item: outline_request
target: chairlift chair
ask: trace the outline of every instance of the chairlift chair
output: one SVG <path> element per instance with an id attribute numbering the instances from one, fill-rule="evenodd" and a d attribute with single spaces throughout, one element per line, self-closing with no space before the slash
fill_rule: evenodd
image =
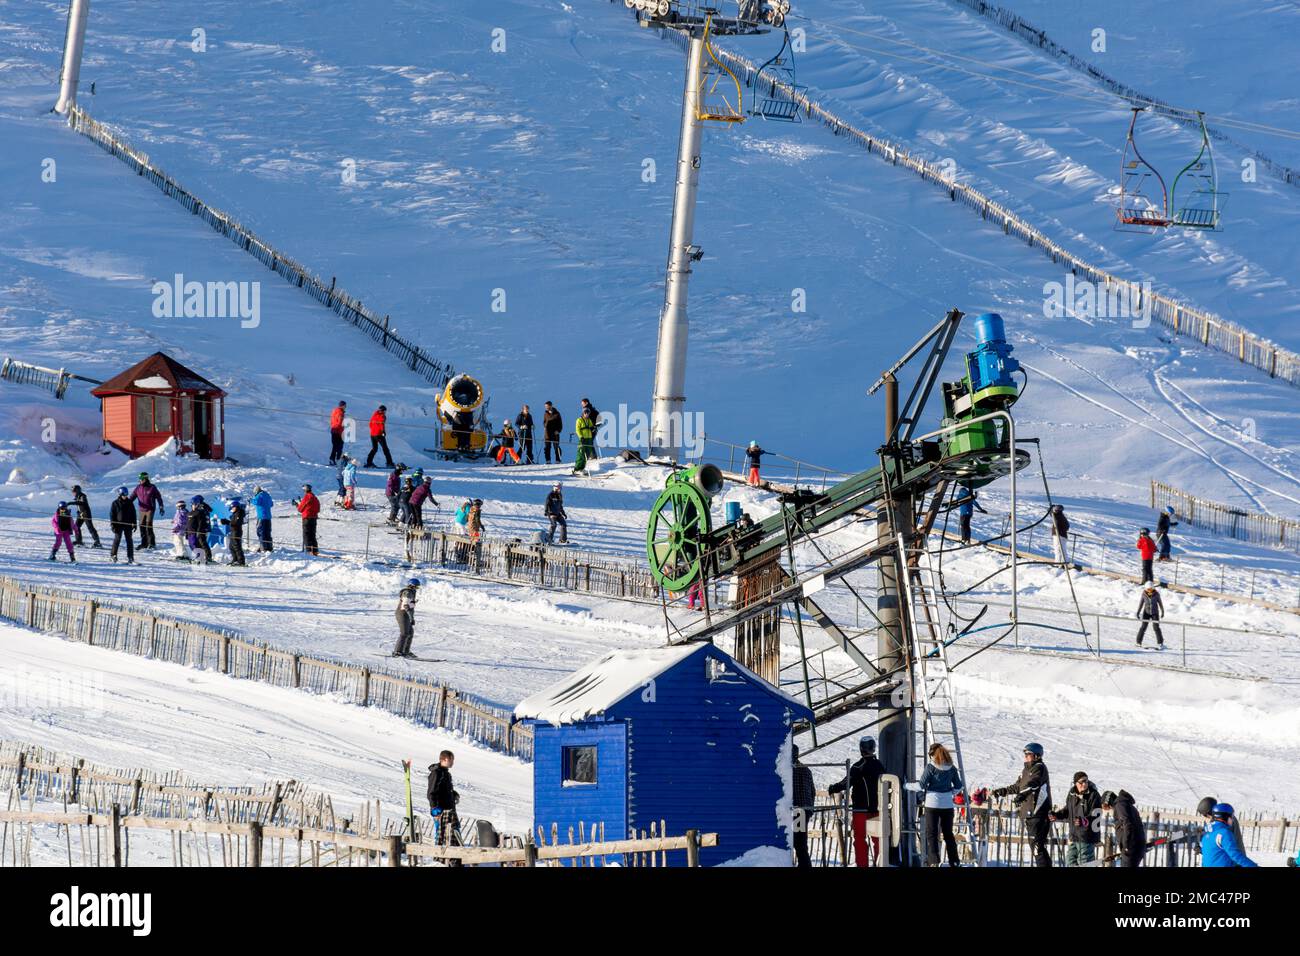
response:
<path id="1" fill-rule="evenodd" d="M 1137 147 L 1134 134 L 1138 114 L 1144 111 L 1144 107 L 1132 107 L 1132 113 L 1122 157 L 1121 176 L 1121 190 L 1115 228 L 1120 231 L 1138 231 L 1145 232 L 1170 225 L 1168 193 L 1165 183 L 1159 172 L 1144 159 Z M 1145 192 L 1150 191 L 1154 197 L 1153 183 L 1158 183 L 1160 196 L 1159 206 Z"/>
<path id="2" fill-rule="evenodd" d="M 1201 147 L 1196 157 L 1176 175 L 1171 190 L 1171 203 L 1175 210 L 1172 219 L 1173 225 L 1199 229 L 1219 230 L 1221 210 L 1226 195 L 1218 191 L 1217 173 L 1207 128 L 1204 121 L 1204 113 L 1197 112 L 1202 134 Z M 1180 195 L 1185 197 L 1179 206 Z"/>
<path id="3" fill-rule="evenodd" d="M 756 89 L 751 99 L 750 115 L 769 120 L 788 122 L 802 122 L 799 104 L 792 99 L 778 97 L 777 92 L 778 81 L 792 92 L 800 88 L 796 82 L 794 56 L 788 29 L 783 29 L 784 34 L 783 43 L 777 53 L 759 67 L 754 73 L 749 84 Z M 760 86 L 766 87 L 766 93 L 759 93 Z M 763 79 L 765 70 L 772 79 Z"/>
<path id="4" fill-rule="evenodd" d="M 711 14 L 706 18 L 703 36 L 703 47 L 705 55 L 701 60 L 698 89 L 697 120 L 727 123 L 744 122 L 745 116 L 742 106 L 741 84 L 732 70 L 727 67 L 718 56 L 710 41 Z"/>

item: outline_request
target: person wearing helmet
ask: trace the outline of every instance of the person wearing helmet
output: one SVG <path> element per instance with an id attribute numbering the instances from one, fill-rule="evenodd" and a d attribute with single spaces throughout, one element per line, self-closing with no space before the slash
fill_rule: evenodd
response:
<path id="1" fill-rule="evenodd" d="M 1144 825 L 1136 808 L 1135 801 L 1131 794 L 1122 789 L 1117 793 L 1109 790 L 1101 795 L 1102 811 L 1112 813 L 1114 818 L 1113 828 L 1116 853 L 1116 865 L 1123 868 L 1134 868 L 1141 865 L 1146 852 L 1147 837 Z"/>
<path id="2" fill-rule="evenodd" d="M 236 497 L 230 500 L 227 543 L 231 558 L 231 566 L 246 566 L 246 558 L 243 546 L 244 527 L 246 519 L 246 510 L 241 498 Z"/>
<path id="3" fill-rule="evenodd" d="M 155 549 L 157 544 L 153 529 L 155 511 L 161 515 L 164 510 L 164 502 L 159 489 L 151 483 L 148 473 L 141 471 L 139 475 L 139 483 L 131 494 L 139 511 L 139 519 L 138 523 L 140 540 L 138 547 L 143 550 Z"/>
<path id="4" fill-rule="evenodd" d="M 864 736 L 859 741 L 860 759 L 850 766 L 848 774 L 844 779 L 831 784 L 828 789 L 831 794 L 841 793 L 848 789 L 852 811 L 855 866 L 866 867 L 871 865 L 871 860 L 880 853 L 879 838 L 871 836 L 871 851 L 869 855 L 867 840 L 867 821 L 879 817 L 879 779 L 886 769 L 876 754 L 876 740 L 870 736 Z"/>
<path id="5" fill-rule="evenodd" d="M 1162 618 L 1164 613 L 1162 600 L 1153 581 L 1147 580 L 1144 584 L 1136 614 L 1137 619 L 1141 622 L 1137 635 L 1136 643 L 1138 647 L 1143 647 L 1143 639 L 1149 623 L 1152 628 L 1157 640 L 1157 649 L 1164 650 L 1163 636 L 1159 622 Z"/>
<path id="6" fill-rule="evenodd" d="M 402 488 L 402 476 L 406 469 L 405 463 L 399 462 L 388 476 L 385 487 L 385 496 L 390 506 L 388 516 L 386 520 L 389 525 L 396 525 L 400 508 L 399 496 Z"/>
<path id="7" fill-rule="evenodd" d="M 1136 545 L 1140 555 L 1142 572 L 1140 580 L 1145 581 L 1154 580 L 1153 565 L 1157 548 L 1148 528 L 1142 528 L 1139 535 Z"/>
<path id="8" fill-rule="evenodd" d="M 49 560 L 56 561 L 60 544 L 65 544 L 71 563 L 76 561 L 72 537 L 75 526 L 67 501 L 59 501 L 51 521 L 51 525 L 55 534 L 55 539 Z"/>
<path id="9" fill-rule="evenodd" d="M 1156 531 L 1156 541 L 1158 548 L 1158 561 L 1171 561 L 1171 545 L 1169 535 L 1170 527 L 1176 527 L 1178 523 L 1172 520 L 1175 515 L 1175 510 L 1171 504 L 1158 515 Z"/>
<path id="10" fill-rule="evenodd" d="M 83 525 L 88 529 L 93 541 L 92 548 L 102 548 L 103 546 L 93 522 L 92 510 L 87 497 L 80 485 L 74 485 L 72 489 L 73 495 L 72 503 L 77 509 L 77 516 L 75 520 L 75 537 L 74 542 L 76 546 L 82 546 L 83 542 L 82 531 Z"/>
<path id="11" fill-rule="evenodd" d="M 344 489 L 343 500 L 343 507 L 347 510 L 354 510 L 357 479 L 357 465 L 355 459 L 345 455 L 343 467 L 341 471 L 342 484 Z"/>
<path id="12" fill-rule="evenodd" d="M 113 533 L 113 540 L 110 550 L 110 559 L 116 564 L 120 544 L 124 538 L 126 546 L 127 564 L 134 564 L 134 547 L 133 538 L 137 524 L 136 510 L 126 487 L 122 486 L 118 490 L 117 495 L 110 508 L 110 527 Z"/>
<path id="13" fill-rule="evenodd" d="M 189 520 L 189 513 L 187 505 L 184 499 L 180 499 L 175 504 L 175 512 L 173 517 L 172 528 L 173 556 L 175 560 L 187 561 L 191 560 L 190 550 L 187 546 L 186 534 Z"/>
<path id="14" fill-rule="evenodd" d="M 962 545 L 969 545 L 971 541 L 971 526 L 974 510 L 987 515 L 987 511 L 978 504 L 978 495 L 968 485 L 963 485 L 956 498 L 955 503 L 958 509 L 960 537 Z"/>
<path id="15" fill-rule="evenodd" d="M 475 498 L 472 504 L 468 515 L 467 524 L 467 530 L 469 535 L 472 540 L 477 541 L 481 538 L 485 529 L 482 518 L 482 499 Z"/>
<path id="16" fill-rule="evenodd" d="M 413 515 L 413 510 L 411 506 L 411 499 L 414 494 L 416 483 L 411 475 L 404 478 L 398 492 L 399 524 L 408 528 L 412 525 Z"/>
<path id="17" fill-rule="evenodd" d="M 320 507 L 319 499 L 313 493 L 311 484 L 305 482 L 302 486 L 303 493 L 301 497 L 292 501 L 302 520 L 302 548 L 308 555 L 319 555 L 319 550 L 317 538 L 317 524 Z"/>
<path id="18" fill-rule="evenodd" d="M 1211 824 L 1201 838 L 1201 849 L 1202 867 L 1212 868 L 1239 867 L 1255 867 L 1258 865 L 1248 857 L 1239 845 L 1231 830 L 1230 823 L 1235 817 L 1235 810 L 1230 804 L 1218 803 L 1211 808 Z"/>
<path id="19" fill-rule="evenodd" d="M 1066 556 L 1068 551 L 1067 545 L 1070 528 L 1070 523 L 1061 504 L 1053 504 L 1050 510 L 1052 523 L 1054 552 L 1057 564 L 1065 565 L 1067 560 Z"/>
<path id="20" fill-rule="evenodd" d="M 414 634 L 414 613 L 421 581 L 414 577 L 409 579 L 399 593 L 399 599 L 395 614 L 399 633 L 392 655 L 396 657 L 414 657 L 410 650 Z"/>
<path id="21" fill-rule="evenodd" d="M 1217 797 L 1207 796 L 1198 803 L 1197 813 L 1205 822 L 1206 831 L 1213 822 L 1213 808 L 1220 803 Z M 1228 822 L 1228 826 L 1236 842 L 1238 849 L 1244 853 L 1244 844 L 1239 822 L 1234 814 Z M 1198 852 L 1200 848 L 1198 844 L 1196 848 Z"/>
<path id="22" fill-rule="evenodd" d="M 534 419 L 527 404 L 523 404 L 520 412 L 515 419 L 515 427 L 519 437 L 520 444 L 525 464 L 535 464 L 534 451 Z"/>
<path id="23" fill-rule="evenodd" d="M 549 528 L 547 539 L 548 543 L 555 543 L 555 532 L 558 524 L 560 531 L 559 544 L 567 544 L 567 514 L 564 507 L 562 488 L 561 484 L 557 482 L 546 498 L 544 508 L 544 515 L 549 521 Z"/>
<path id="24" fill-rule="evenodd" d="M 772 454 L 763 449 L 755 440 L 751 440 L 745 452 L 748 465 L 747 474 L 747 484 L 756 488 L 760 483 L 760 477 L 759 473 L 761 458 L 764 454 Z"/>
<path id="25" fill-rule="evenodd" d="M 212 529 L 212 510 L 201 495 L 194 495 L 191 500 L 187 524 L 188 543 L 193 560 L 206 564 L 211 563 L 212 559 L 210 536 Z"/>
<path id="26" fill-rule="evenodd" d="M 385 457 L 386 467 L 392 470 L 394 463 L 386 439 L 386 406 L 381 404 L 372 415 L 369 424 L 369 431 L 371 439 L 371 448 L 364 467 L 371 468 L 375 467 L 374 458 L 377 451 L 382 448 Z"/>
<path id="27" fill-rule="evenodd" d="M 423 507 L 426 502 L 431 501 L 435 508 L 439 505 L 432 495 L 431 486 L 431 476 L 425 476 L 422 480 L 414 484 L 408 500 L 409 515 L 408 520 L 408 527 L 415 528 L 424 528 Z"/>
<path id="28" fill-rule="evenodd" d="M 516 437 L 516 433 L 509 419 L 502 420 L 501 432 L 494 436 L 496 444 L 495 460 L 497 465 L 520 464 L 520 456 L 514 447 Z"/>
<path id="29" fill-rule="evenodd" d="M 251 502 L 257 519 L 257 533 L 260 550 L 268 552 L 273 551 L 272 526 L 272 511 L 274 503 L 272 497 L 260 486 L 256 486 Z"/>
<path id="30" fill-rule="evenodd" d="M 1014 784 L 992 790 L 994 797 L 1010 796 L 1015 807 L 1024 824 L 1027 839 L 1037 867 L 1052 867 L 1052 861 L 1047 846 L 1050 831 L 1052 802 L 1048 769 L 1043 760 L 1044 750 L 1041 744 L 1031 742 L 1024 746 L 1022 772 Z"/>

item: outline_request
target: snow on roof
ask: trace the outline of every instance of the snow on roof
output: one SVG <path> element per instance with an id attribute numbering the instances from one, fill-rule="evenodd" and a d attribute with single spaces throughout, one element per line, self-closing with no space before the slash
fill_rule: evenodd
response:
<path id="1" fill-rule="evenodd" d="M 135 388 L 146 389 L 160 389 L 165 390 L 171 388 L 171 383 L 166 379 L 158 375 L 152 376 L 136 380 L 132 383 Z"/>
<path id="2" fill-rule="evenodd" d="M 588 664 L 572 674 L 521 701 L 514 710 L 516 719 L 535 719 L 556 725 L 577 721 L 600 714 L 686 658 L 710 645 L 689 643 L 643 650 L 619 650 Z"/>

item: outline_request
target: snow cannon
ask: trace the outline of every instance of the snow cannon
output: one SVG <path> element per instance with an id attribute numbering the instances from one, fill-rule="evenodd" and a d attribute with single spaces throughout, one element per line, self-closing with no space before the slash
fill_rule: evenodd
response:
<path id="1" fill-rule="evenodd" d="M 976 347 L 965 356 L 965 377 L 958 381 L 943 384 L 945 411 L 943 425 L 953 425 L 1010 408 L 1018 398 L 1021 390 L 1014 373 L 1026 374 L 1012 354 L 1013 348 L 1006 340 L 1003 319 L 998 313 L 985 313 L 974 318 Z M 943 441 L 942 458 L 947 459 L 961 456 L 969 462 L 972 478 L 984 475 L 989 465 L 997 472 L 995 461 L 1006 456 L 1007 446 L 1000 419 L 985 419 L 948 433 Z M 989 481 L 998 475 L 990 473 Z"/>
<path id="2" fill-rule="evenodd" d="M 438 409 L 441 422 L 438 453 L 446 457 L 478 457 L 485 453 L 489 431 L 487 423 L 487 402 L 484 388 L 477 379 L 463 373 L 455 376 L 448 381 L 439 400 Z"/>
<path id="3" fill-rule="evenodd" d="M 723 476 L 721 470 L 713 464 L 703 464 L 675 471 L 668 477 L 663 490 L 656 501 L 649 520 L 646 543 L 648 564 L 657 582 L 669 592 L 680 592 L 702 577 L 706 543 L 712 529 L 710 507 L 712 499 L 723 490 Z"/>

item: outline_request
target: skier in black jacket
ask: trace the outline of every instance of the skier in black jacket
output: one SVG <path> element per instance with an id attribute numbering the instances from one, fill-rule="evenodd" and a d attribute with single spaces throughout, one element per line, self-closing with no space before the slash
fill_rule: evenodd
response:
<path id="1" fill-rule="evenodd" d="M 230 504 L 228 542 L 232 566 L 246 566 L 245 553 L 243 547 L 243 536 L 246 517 L 246 511 L 241 499 L 235 497 Z"/>
<path id="2" fill-rule="evenodd" d="M 1175 514 L 1173 506 L 1166 506 L 1165 510 L 1159 514 L 1156 527 L 1156 541 L 1158 549 L 1157 561 L 1171 561 L 1171 545 L 1169 533 L 1171 527 L 1176 527 L 1178 523 L 1172 520 Z"/>
<path id="3" fill-rule="evenodd" d="M 455 791 L 451 770 L 454 764 L 454 753 L 448 750 L 442 750 L 437 764 L 431 765 L 426 795 L 429 803 L 431 814 L 437 823 L 436 843 L 447 846 L 462 845 L 459 834 L 459 825 L 456 807 L 460 795 Z M 459 865 L 459 861 L 453 860 L 450 865 Z"/>
<path id="4" fill-rule="evenodd" d="M 812 820 L 816 797 L 816 786 L 811 770 L 799 760 L 799 747 L 792 744 L 793 824 L 794 828 L 793 843 L 798 868 L 811 868 L 811 863 L 808 848 L 808 830 Z"/>
<path id="5" fill-rule="evenodd" d="M 557 482 L 545 500 L 544 514 L 549 520 L 548 542 L 554 543 L 555 532 L 558 523 L 561 535 L 558 544 L 567 544 L 567 514 L 564 507 L 562 491 L 562 486 Z"/>
<path id="6" fill-rule="evenodd" d="M 202 552 L 204 556 L 204 564 L 211 563 L 212 559 L 209 537 L 212 511 L 201 495 L 196 495 L 192 497 L 187 526 L 187 532 L 191 549 L 196 552 Z"/>
<path id="7" fill-rule="evenodd" d="M 552 450 L 554 454 L 556 463 L 562 462 L 560 440 L 563 428 L 563 418 L 558 409 L 554 407 L 552 402 L 546 401 L 543 413 L 544 445 L 544 458 L 547 463 L 551 462 Z"/>
<path id="8" fill-rule="evenodd" d="M 866 840 L 866 822 L 879 816 L 879 779 L 886 769 L 876 755 L 876 741 L 870 735 L 860 738 L 860 759 L 850 766 L 848 775 L 844 780 L 831 784 L 828 790 L 831 794 L 840 793 L 848 787 L 853 814 L 855 865 L 861 867 L 870 866 Z M 871 841 L 874 855 L 878 855 L 880 850 L 878 837 L 872 836 Z"/>
<path id="9" fill-rule="evenodd" d="M 1101 794 L 1085 772 L 1079 771 L 1074 774 L 1073 784 L 1062 808 L 1053 810 L 1051 816 L 1053 820 L 1063 820 L 1067 822 L 1070 836 L 1070 844 L 1066 852 L 1065 866 L 1072 867 L 1095 860 L 1095 849 L 1100 840 L 1099 818 L 1101 811 Z"/>
<path id="10" fill-rule="evenodd" d="M 1067 559 L 1067 545 L 1070 528 L 1070 523 L 1064 512 L 1063 506 L 1059 504 L 1053 504 L 1051 508 L 1051 517 L 1052 521 L 1054 550 L 1057 563 L 1065 564 Z"/>
<path id="11" fill-rule="evenodd" d="M 528 405 L 524 403 L 520 413 L 516 416 L 515 425 L 524 459 L 526 464 L 534 464 L 534 420 Z"/>
<path id="12" fill-rule="evenodd" d="M 92 510 L 87 497 L 80 485 L 74 485 L 72 489 L 73 495 L 73 503 L 76 507 L 78 513 L 75 522 L 75 545 L 82 546 L 83 542 L 82 531 L 83 525 L 88 529 L 93 541 L 92 548 L 102 548 L 99 536 L 93 522 Z"/>
<path id="13" fill-rule="evenodd" d="M 1137 636 L 1136 643 L 1139 648 L 1143 645 L 1143 639 L 1149 623 L 1153 629 L 1157 639 L 1157 648 L 1163 650 L 1164 646 L 1163 635 L 1159 623 L 1164 613 L 1162 600 L 1153 581 L 1147 581 L 1144 586 L 1136 616 L 1141 622 Z"/>
<path id="14" fill-rule="evenodd" d="M 1131 868 L 1140 866 L 1146 851 L 1146 832 L 1142 821 L 1136 809 L 1134 798 L 1126 791 L 1122 790 L 1117 793 L 1108 791 L 1102 795 L 1102 804 L 1104 809 L 1112 812 L 1114 816 L 1114 833 L 1116 848 L 1118 854 L 1116 862 L 1119 867 Z"/>
<path id="15" fill-rule="evenodd" d="M 1026 834 L 1037 867 L 1052 867 L 1052 861 L 1047 846 L 1051 823 L 1051 798 L 1049 772 L 1043 760 L 1044 750 L 1041 744 L 1031 742 L 1025 745 L 1023 770 L 1015 784 L 992 791 L 994 797 L 1011 796 L 1025 827 Z"/>
<path id="16" fill-rule="evenodd" d="M 110 508 L 110 526 L 113 533 L 113 541 L 110 551 L 110 557 L 113 562 L 117 561 L 120 542 L 125 539 L 128 564 L 134 564 L 134 550 L 133 537 L 137 523 L 136 509 L 125 486 L 118 488 L 118 494 Z"/>

